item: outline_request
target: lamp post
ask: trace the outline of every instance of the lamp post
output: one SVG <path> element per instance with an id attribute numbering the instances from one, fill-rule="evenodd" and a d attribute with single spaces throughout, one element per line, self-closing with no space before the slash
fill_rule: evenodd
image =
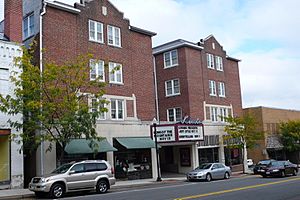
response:
<path id="1" fill-rule="evenodd" d="M 160 171 L 159 155 L 158 145 L 157 140 L 157 129 L 156 131 L 157 124 L 155 123 L 153 123 L 154 131 L 155 145 L 156 153 L 157 169 L 157 177 L 156 181 L 162 181 Z"/>

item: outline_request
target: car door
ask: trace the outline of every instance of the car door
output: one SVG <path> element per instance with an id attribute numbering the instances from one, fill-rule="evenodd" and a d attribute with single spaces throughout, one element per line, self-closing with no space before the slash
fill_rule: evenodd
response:
<path id="1" fill-rule="evenodd" d="M 220 163 L 219 165 L 218 163 L 218 174 L 220 179 L 223 179 L 225 177 L 226 169 L 224 165 Z"/>
<path id="2" fill-rule="evenodd" d="M 213 164 L 212 168 L 211 169 L 212 178 L 215 179 L 220 179 L 220 169 L 218 164 Z"/>
<path id="3" fill-rule="evenodd" d="M 292 174 L 293 172 L 293 170 L 292 163 L 288 161 L 287 160 L 284 164 L 286 171 L 287 174 Z"/>
<path id="4" fill-rule="evenodd" d="M 85 163 L 85 175 L 84 175 L 87 181 L 88 187 L 94 188 L 96 184 L 95 181 L 99 174 L 98 171 L 97 167 L 97 163 Z"/>
<path id="5" fill-rule="evenodd" d="M 84 165 L 85 164 L 81 163 L 73 166 L 69 171 L 69 173 L 66 178 L 67 184 L 68 189 L 71 190 L 75 190 L 82 189 L 88 187 L 88 184 L 87 184 L 85 179 L 87 178 L 83 175 L 85 175 Z"/>

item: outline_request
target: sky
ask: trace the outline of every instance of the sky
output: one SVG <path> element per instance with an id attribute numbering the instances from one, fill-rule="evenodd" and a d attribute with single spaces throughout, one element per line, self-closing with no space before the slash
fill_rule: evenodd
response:
<path id="1" fill-rule="evenodd" d="M 224 48 L 229 56 L 240 59 L 242 61 L 239 63 L 243 108 L 261 106 L 296 110 L 300 110 L 300 86 L 299 82 L 300 76 L 300 11 L 300 0 L 225 0 L 110 0 L 118 9 L 124 13 L 124 16 L 130 20 L 130 24 L 137 27 L 156 32 L 157 36 L 153 37 L 153 47 L 161 44 L 178 39 L 184 39 L 192 42 L 196 42 L 212 34 Z M 0 0 L 0 19 L 3 19 L 3 0 Z M 61 1 L 72 5 L 77 0 L 61 0 Z"/>

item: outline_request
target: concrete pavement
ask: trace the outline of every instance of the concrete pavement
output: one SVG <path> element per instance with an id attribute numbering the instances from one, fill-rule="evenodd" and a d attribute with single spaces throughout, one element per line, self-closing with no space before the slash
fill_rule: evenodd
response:
<path id="1" fill-rule="evenodd" d="M 141 186 L 155 184 L 160 184 L 169 183 L 173 181 L 185 181 L 186 179 L 185 175 L 178 175 L 174 177 L 174 173 L 173 176 L 167 176 L 166 178 L 162 178 L 162 182 L 156 182 L 155 179 L 143 179 L 135 180 L 121 181 L 117 181 L 115 185 L 112 186 L 112 188 L 132 188 L 137 186 Z M 35 196 L 33 195 L 35 194 L 27 189 L 7 189 L 3 190 L 0 190 L 0 200 L 18 199 L 22 199 L 31 197 Z M 239 177 L 246 176 L 249 174 L 244 174 L 241 172 L 233 172 L 231 177 Z"/>

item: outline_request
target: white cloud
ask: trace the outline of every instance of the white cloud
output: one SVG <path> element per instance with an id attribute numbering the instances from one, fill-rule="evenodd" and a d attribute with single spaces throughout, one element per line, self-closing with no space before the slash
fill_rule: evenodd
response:
<path id="1" fill-rule="evenodd" d="M 153 42 L 154 46 L 180 38 L 195 42 L 211 34 L 215 36 L 230 56 L 242 59 L 240 63 L 240 75 L 244 106 L 260 106 L 258 105 L 295 109 L 300 110 L 300 84 L 298 84 L 298 74 L 300 74 L 300 59 L 299 55 L 300 43 L 300 26 L 298 25 L 300 20 L 300 1 L 296 0 L 263 0 L 253 0 L 249 1 L 237 0 L 161 0 L 142 1 L 138 0 L 110 0 L 120 11 L 124 12 L 125 17 L 129 19 L 132 25 L 152 31 L 156 32 L 158 35 L 153 38 Z M 76 0 L 64 0 L 65 3 L 73 4 Z M 4 1 L 0 0 L 0 5 Z"/>

